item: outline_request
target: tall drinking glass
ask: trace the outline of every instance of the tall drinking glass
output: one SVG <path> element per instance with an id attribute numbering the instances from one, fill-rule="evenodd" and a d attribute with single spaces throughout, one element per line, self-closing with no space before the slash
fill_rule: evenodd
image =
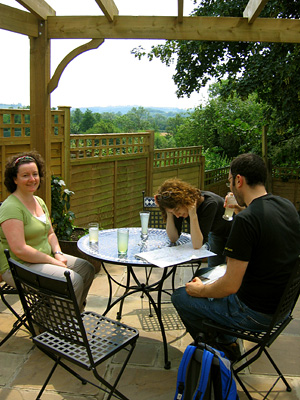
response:
<path id="1" fill-rule="evenodd" d="M 99 224 L 93 222 L 88 224 L 89 232 L 89 242 L 92 243 L 98 243 L 98 236 L 99 228 Z"/>
<path id="2" fill-rule="evenodd" d="M 237 204 L 235 197 L 232 192 L 229 192 L 227 195 L 227 206 L 226 205 L 225 211 L 222 217 L 227 221 L 229 221 L 233 220 L 233 218 L 234 208 L 231 208 L 227 207 L 229 205 L 233 205 Z"/>
<path id="3" fill-rule="evenodd" d="M 127 254 L 128 248 L 129 232 L 129 229 L 127 228 L 119 228 L 117 231 L 117 240 L 118 254 L 124 256 L 128 255 Z"/>
<path id="4" fill-rule="evenodd" d="M 150 213 L 149 211 L 142 211 L 141 213 L 140 211 L 141 227 L 141 236 L 143 241 L 147 239 L 148 235 L 148 228 Z"/>

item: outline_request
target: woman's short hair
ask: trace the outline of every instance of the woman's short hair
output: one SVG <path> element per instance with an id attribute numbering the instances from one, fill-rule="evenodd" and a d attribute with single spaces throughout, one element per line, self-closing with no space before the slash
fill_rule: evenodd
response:
<path id="1" fill-rule="evenodd" d="M 17 186 L 14 181 L 17 176 L 19 166 L 33 162 L 37 165 L 38 170 L 40 179 L 40 182 L 42 182 L 44 175 L 44 161 L 40 154 L 33 150 L 33 151 L 26 152 L 20 153 L 9 158 L 6 163 L 5 170 L 5 176 L 4 183 L 8 191 L 12 193 L 16 190 Z"/>
<path id="2" fill-rule="evenodd" d="M 170 209 L 174 209 L 181 206 L 190 206 L 199 201 L 201 196 L 201 191 L 197 188 L 192 185 L 177 178 L 171 178 L 173 179 L 168 179 L 159 187 L 155 196 L 163 217 L 164 221 L 166 221 L 167 214 L 166 212 L 166 208 Z"/>

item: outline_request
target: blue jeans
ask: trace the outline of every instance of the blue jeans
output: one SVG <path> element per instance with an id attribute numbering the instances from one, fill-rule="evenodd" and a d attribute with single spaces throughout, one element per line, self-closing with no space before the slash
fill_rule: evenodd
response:
<path id="1" fill-rule="evenodd" d="M 268 314 L 264 314 L 253 310 L 240 301 L 236 293 L 223 298 L 213 298 L 213 299 L 193 297 L 187 294 L 185 287 L 181 287 L 173 292 L 171 299 L 181 319 L 187 330 L 194 339 L 202 332 L 202 319 L 209 319 L 224 326 L 229 327 L 247 329 L 254 331 L 262 331 L 266 329 L 271 321 L 273 316 Z M 236 341 L 235 337 L 220 334 L 217 338 L 218 342 L 226 344 L 232 343 Z"/>
<path id="2" fill-rule="evenodd" d="M 211 232 L 209 232 L 208 236 L 208 240 L 209 246 L 211 251 L 217 254 L 218 255 L 214 256 L 208 257 L 208 267 L 214 267 L 221 264 L 225 264 L 226 262 L 226 258 L 223 254 L 224 249 L 227 239 L 216 235 Z"/>

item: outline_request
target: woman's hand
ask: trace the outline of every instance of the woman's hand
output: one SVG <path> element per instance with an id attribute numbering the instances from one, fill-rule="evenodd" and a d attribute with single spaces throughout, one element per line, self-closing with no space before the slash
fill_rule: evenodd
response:
<path id="1" fill-rule="evenodd" d="M 66 267 L 67 265 L 67 260 L 65 256 L 60 254 L 54 254 L 55 260 L 60 262 L 60 264 L 63 263 L 62 267 L 63 266 Z"/>
<path id="2" fill-rule="evenodd" d="M 188 206 L 187 205 L 189 216 L 191 219 L 192 217 L 197 215 L 197 199 L 192 205 Z"/>

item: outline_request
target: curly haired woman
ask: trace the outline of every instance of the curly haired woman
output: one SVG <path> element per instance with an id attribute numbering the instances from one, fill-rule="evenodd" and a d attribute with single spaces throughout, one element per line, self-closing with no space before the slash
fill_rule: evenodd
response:
<path id="1" fill-rule="evenodd" d="M 155 196 L 155 200 L 161 211 L 163 218 L 166 223 L 166 231 L 171 242 L 176 242 L 181 234 L 183 219 L 186 219 L 190 230 L 192 243 L 194 248 L 200 248 L 204 243 L 208 242 L 210 246 L 210 250 L 218 255 L 208 258 L 208 266 L 211 267 L 225 263 L 225 258 L 223 255 L 223 250 L 231 229 L 232 222 L 225 221 L 222 217 L 224 210 L 224 199 L 217 194 L 207 191 L 201 191 L 190 184 L 179 179 L 175 178 L 166 180 L 159 188 Z"/>

